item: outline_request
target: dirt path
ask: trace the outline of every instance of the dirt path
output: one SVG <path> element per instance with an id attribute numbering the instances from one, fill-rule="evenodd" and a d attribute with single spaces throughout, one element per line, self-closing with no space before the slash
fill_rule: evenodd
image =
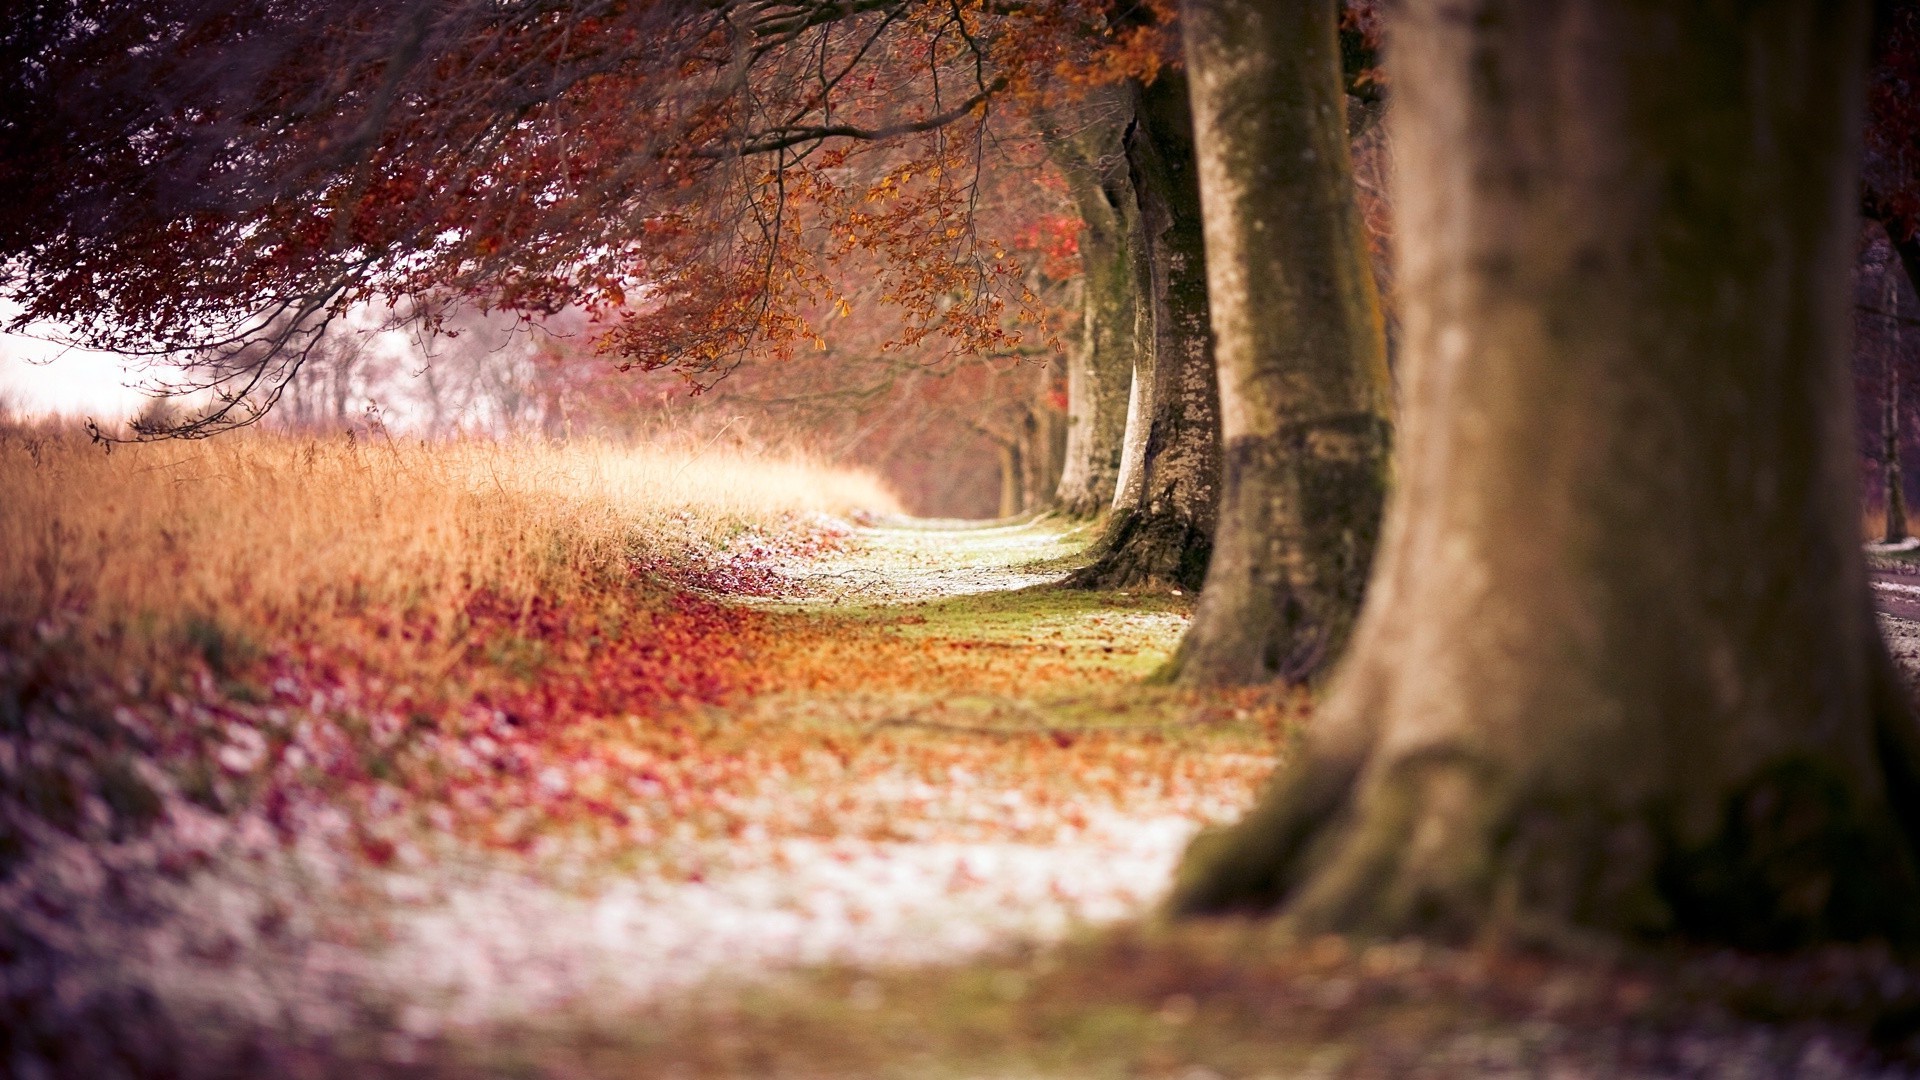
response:
<path id="1" fill-rule="evenodd" d="M 1874 602 L 1882 634 L 1895 660 L 1911 679 L 1920 678 L 1920 575 L 1876 570 L 1870 577 Z"/>
<path id="2" fill-rule="evenodd" d="M 1908 621 L 1920 620 L 1920 575 L 1885 572 L 1875 572 L 1870 576 L 1876 607 L 1880 612 Z"/>
<path id="3" fill-rule="evenodd" d="M 782 600 L 802 606 L 864 604 L 896 605 L 1016 590 L 1058 583 L 1067 571 L 1045 565 L 1075 555 L 1086 541 L 1077 531 L 1047 522 L 984 526 L 934 520 L 894 519 L 854 529 L 854 542 L 839 556 L 788 561 L 778 566 L 799 588 Z"/>
<path id="4" fill-rule="evenodd" d="M 1185 612 L 1170 598 L 1092 597 L 1049 590 L 1063 571 L 1035 567 L 1076 549 L 1060 529 L 1043 525 L 956 529 L 897 526 L 859 529 L 846 553 L 779 566 L 797 588 L 792 594 L 750 601 L 756 607 L 806 618 L 776 686 L 710 721 L 746 725 L 790 742 L 792 784 L 771 776 L 747 797 L 762 802 L 759 824 L 727 837 L 669 837 L 676 863 L 695 872 L 590 875 L 570 888 L 520 866 L 469 866 L 450 881 L 437 867 L 408 885 L 419 893 L 394 922 L 394 942 L 377 961 L 389 989 L 415 999 L 415 1027 L 493 1022 L 560 1009 L 616 1010 L 707 978 L 759 977 L 797 963 L 905 964 L 951 959 L 1018 940 L 1054 940 L 1073 927 L 1139 915 L 1169 882 L 1174 859 L 1200 821 L 1232 814 L 1272 763 L 1265 746 L 1242 739 L 1166 783 L 1126 732 L 1078 752 L 1051 725 L 1078 724 L 1163 659 L 1185 625 Z M 827 753 L 848 756 L 846 765 L 815 768 Z"/>

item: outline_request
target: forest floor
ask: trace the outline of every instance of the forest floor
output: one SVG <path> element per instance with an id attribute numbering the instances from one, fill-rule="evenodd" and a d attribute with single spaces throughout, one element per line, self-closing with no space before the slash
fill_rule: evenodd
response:
<path id="1" fill-rule="evenodd" d="M 694 884 L 699 894 L 634 917 L 605 951 L 602 991 L 461 1025 L 413 1048 L 427 1073 L 559 1076 L 1168 1077 L 1831 1077 L 1920 1075 L 1907 1056 L 1920 980 L 1878 952 L 1837 950 L 1787 963 L 1726 953 L 1543 955 L 1490 942 L 1460 950 L 1408 942 L 1292 941 L 1244 919 L 1171 927 L 1153 916 L 1181 849 L 1197 828 L 1242 811 L 1312 709 L 1306 698 L 1185 694 L 1145 682 L 1170 653 L 1189 615 L 1179 595 L 1069 592 L 1056 585 L 1090 539 L 1085 530 L 1045 521 L 989 527 L 909 521 L 859 529 L 837 556 L 781 560 L 774 594 L 740 601 L 760 610 L 807 614 L 814 637 L 790 673 L 814 673 L 743 703 L 732 716 L 792 726 L 839 748 L 843 733 L 904 738 L 870 760 L 891 782 L 852 799 L 864 809 L 835 819 L 837 836 L 792 847 L 733 847 L 729 874 Z M 669 958 L 633 932 L 654 918 L 701 942 L 674 979 Z M 849 824 L 875 808 L 892 823 L 882 834 L 857 836 Z M 924 754 L 949 763 L 904 781 L 896 770 Z M 817 672 L 844 668 L 856 675 L 824 686 Z"/>
<path id="2" fill-rule="evenodd" d="M 487 858 L 424 859 L 415 873 L 394 867 L 384 891 L 407 899 L 389 910 L 380 947 L 381 995 L 401 1005 L 410 1036 L 438 1036 L 541 1016 L 610 1022 L 704 983 L 754 983 L 813 964 L 901 966 L 960 960 L 987 950 L 1056 941 L 1078 929 L 1143 915 L 1166 884 L 1182 846 L 1200 824 L 1232 817 L 1269 772 L 1298 702 L 1255 695 L 1208 698 L 1140 684 L 1167 656 L 1188 620 L 1184 599 L 1166 595 L 1089 594 L 1058 589 L 1059 566 L 1083 544 L 1076 532 L 1045 524 L 975 528 L 908 523 L 851 529 L 836 550 L 760 559 L 744 594 L 701 593 L 730 603 L 752 686 L 649 720 L 678 730 L 677 745 L 662 748 L 650 731 L 630 753 L 602 731 L 593 749 L 646 779 L 618 794 L 664 800 L 665 820 L 589 840 L 576 834 Z"/>
<path id="3" fill-rule="evenodd" d="M 352 992 L 386 1024 L 273 1047 L 281 1067 L 362 1068 L 401 1075 L 591 1077 L 829 1076 L 914 1077 L 1831 1077 L 1920 1075 L 1904 1062 L 1920 981 L 1876 952 L 1835 951 L 1786 964 L 1733 954 L 1545 956 L 1495 945 L 1450 950 L 1406 942 L 1286 941 L 1244 920 L 1169 928 L 1152 911 L 1194 829 L 1244 810 L 1311 707 L 1304 699 L 1186 694 L 1143 682 L 1167 658 L 1189 616 L 1185 598 L 1160 593 L 1072 593 L 1057 584 L 1086 542 L 1085 532 L 1048 522 L 983 527 L 901 521 L 852 529 L 838 551 L 767 559 L 738 607 L 776 620 L 756 692 L 705 709 L 702 722 L 787 760 L 755 759 L 751 822 L 687 828 L 684 819 L 672 855 L 583 869 L 577 848 L 507 865 L 432 861 L 388 878 L 375 962 Z"/>
<path id="4" fill-rule="evenodd" d="M 1256 921 L 1166 925 L 1153 913 L 1193 832 L 1241 813 L 1312 714 L 1303 695 L 1190 693 L 1151 682 L 1188 621 L 1187 596 L 1061 589 L 1090 532 L 1047 520 L 994 526 L 705 507 L 720 476 L 696 458 L 648 465 L 654 487 L 686 486 L 685 504 L 616 508 L 599 534 L 593 471 L 547 460 L 417 461 L 341 452 L 337 477 L 299 447 L 273 472 L 258 458 L 100 461 L 37 445 L 27 481 L 0 468 L 0 485 L 47 500 L 36 514 L 56 520 L 80 493 L 128 483 L 115 506 L 158 500 L 120 525 L 58 527 L 0 599 L 48 596 L 0 650 L 0 872 L 0 1071 L 22 1076 L 525 1077 L 1817 1077 L 1914 1075 L 1920 973 L 1868 948 L 1774 960 L 1724 953 L 1591 951 L 1551 958 L 1492 939 L 1466 948 L 1281 938 Z M 324 482 L 329 493 L 381 468 L 361 519 L 330 494 L 278 576 L 309 575 L 288 621 L 244 571 L 267 554 L 223 549 L 302 503 L 263 500 L 262 517 L 195 532 L 204 484 Z M 165 631 L 101 614 L 116 594 L 199 611 Z M 467 583 L 456 604 L 414 595 L 425 572 Z M 433 543 L 382 585 L 403 536 L 458 536 Z M 420 507 L 448 486 L 466 492 L 437 519 Z M 148 594 L 154 561 L 184 549 L 174 573 Z M 352 581 L 351 599 L 315 606 L 332 579 Z"/>

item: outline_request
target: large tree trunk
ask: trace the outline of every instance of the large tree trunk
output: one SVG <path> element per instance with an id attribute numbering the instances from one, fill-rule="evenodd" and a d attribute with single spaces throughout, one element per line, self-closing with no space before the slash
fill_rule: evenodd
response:
<path id="1" fill-rule="evenodd" d="M 1389 390 L 1381 315 L 1354 196 L 1334 0 L 1189 0 L 1182 10 L 1206 219 L 1206 250 L 1224 443 L 1223 485 L 1211 566 L 1192 626 L 1174 661 L 1179 679 L 1201 685 L 1309 680 L 1343 649 L 1357 612 L 1375 546 L 1386 486 Z"/>
<path id="2" fill-rule="evenodd" d="M 1920 815 L 1920 741 L 1873 623 L 1858 545 L 1857 482 L 1847 335 L 1865 0 L 1676 5 L 1663 0 L 1407 0 L 1392 40 L 1401 283 L 1407 344 L 1398 481 L 1377 575 L 1350 655 L 1305 744 L 1257 810 L 1238 826 L 1195 842 L 1171 903 L 1180 912 L 1278 908 L 1294 929 L 1370 932 L 1685 935 L 1759 948 L 1881 936 L 1913 942 L 1920 925 L 1913 842 Z"/>
<path id="3" fill-rule="evenodd" d="M 1169 71 L 1140 92 L 1137 126 L 1128 138 L 1128 160 L 1143 226 L 1141 271 L 1145 274 L 1139 336 L 1149 347 L 1141 349 L 1123 476 L 1111 519 L 1092 564 L 1074 575 L 1069 583 L 1085 587 L 1117 588 L 1156 584 L 1198 589 L 1207 571 L 1219 491 L 1220 454 L 1217 386 L 1208 316 L 1204 239 L 1186 79 Z"/>
<path id="4" fill-rule="evenodd" d="M 1092 94 L 1085 108 L 1070 116 L 1047 117 L 1042 125 L 1048 150 L 1064 175 L 1083 224 L 1078 242 L 1083 266 L 1082 290 L 1083 324 L 1080 340 L 1068 357 L 1067 386 L 1068 409 L 1065 457 L 1057 491 L 1060 510 L 1074 517 L 1091 517 L 1105 511 L 1115 497 L 1127 423 L 1128 402 L 1136 358 L 1136 320 L 1135 243 L 1139 228 L 1138 213 L 1128 179 L 1123 138 L 1132 121 L 1132 95 L 1123 87 Z"/>

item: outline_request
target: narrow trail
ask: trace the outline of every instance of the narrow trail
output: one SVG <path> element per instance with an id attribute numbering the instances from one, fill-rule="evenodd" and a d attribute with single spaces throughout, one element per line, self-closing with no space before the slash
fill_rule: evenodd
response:
<path id="1" fill-rule="evenodd" d="M 1876 607 L 1881 613 L 1910 621 L 1920 620 L 1920 575 L 1877 572 L 1871 575 L 1871 579 Z"/>
<path id="2" fill-rule="evenodd" d="M 897 522 L 854 529 L 838 553 L 773 563 L 786 586 L 770 596 L 723 598 L 769 619 L 758 657 L 767 682 L 760 691 L 673 721 L 689 731 L 672 777 L 638 765 L 611 776 L 614 799 L 672 801 L 671 826 L 597 848 L 549 842 L 526 856 L 446 848 L 353 882 L 356 904 L 375 898 L 359 935 L 297 965 L 260 973 L 310 1026 L 325 1027 L 342 997 L 386 1002 L 408 1040 L 557 1016 L 609 1016 L 691 987 L 751 983 L 802 965 L 883 966 L 946 961 L 1142 914 L 1158 899 L 1187 840 L 1202 823 L 1236 816 L 1271 769 L 1284 715 L 1214 702 L 1208 714 L 1180 694 L 1140 682 L 1166 659 L 1187 621 L 1184 599 L 1161 595 L 1095 594 L 1054 588 L 1083 539 L 1051 524 L 958 528 L 940 523 Z"/>
<path id="3" fill-rule="evenodd" d="M 894 519 L 855 529 L 855 542 L 838 557 L 786 561 L 778 569 L 800 588 L 784 601 L 801 604 L 901 604 L 1002 592 L 1059 583 L 1066 575 L 1065 569 L 1046 569 L 1043 564 L 1073 556 L 1083 544 L 1068 529 L 1042 522 L 984 526 L 945 520 Z"/>
<path id="4" fill-rule="evenodd" d="M 1895 661 L 1907 674 L 1910 680 L 1920 679 L 1920 574 L 1906 572 L 1909 568 L 1902 566 L 1900 570 L 1876 569 L 1869 576 L 1873 600 L 1882 634 Z"/>

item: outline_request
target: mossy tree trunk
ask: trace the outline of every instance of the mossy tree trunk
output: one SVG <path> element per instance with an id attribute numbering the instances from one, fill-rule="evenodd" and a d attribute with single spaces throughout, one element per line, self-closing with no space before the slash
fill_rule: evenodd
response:
<path id="1" fill-rule="evenodd" d="M 1186 79 L 1178 72 L 1166 72 L 1140 91 L 1137 123 L 1127 138 L 1128 163 L 1142 223 L 1143 283 L 1138 336 L 1145 345 L 1135 378 L 1136 395 L 1125 476 L 1095 561 L 1069 579 L 1073 585 L 1108 588 L 1167 585 L 1198 589 L 1206 573 L 1219 492 L 1220 453 L 1217 386 L 1208 313 L 1204 239 Z"/>
<path id="2" fill-rule="evenodd" d="M 1131 189 L 1123 141 L 1133 119 L 1133 99 L 1130 87 L 1113 87 L 1090 93 L 1088 101 L 1070 115 L 1045 116 L 1041 126 L 1050 154 L 1061 169 L 1082 222 L 1079 244 L 1082 263 L 1082 333 L 1067 362 L 1067 432 L 1056 502 L 1062 511 L 1074 517 L 1091 517 L 1106 511 L 1115 497 L 1120 472 L 1129 396 L 1136 359 L 1135 337 L 1137 294 L 1135 271 L 1138 212 Z"/>
<path id="3" fill-rule="evenodd" d="M 1300 932 L 1682 935 L 1765 948 L 1877 936 L 1912 943 L 1920 926 L 1913 842 L 1920 822 L 1920 739 L 1874 626 L 1860 553 L 1848 331 L 1865 0 L 1676 5 L 1664 0 L 1405 0 L 1392 41 L 1399 263 L 1406 332 L 1397 485 L 1376 576 L 1350 653 L 1302 748 L 1248 819 L 1194 843 L 1172 900 L 1174 911 L 1275 910 Z"/>
<path id="4" fill-rule="evenodd" d="M 1188 0 L 1182 16 L 1205 209 L 1206 252 L 1224 444 L 1223 487 L 1210 567 L 1192 626 L 1173 663 L 1180 681 L 1215 685 L 1309 680 L 1342 650 L 1354 620 L 1375 547 L 1387 476 L 1389 389 L 1381 315 L 1354 193 L 1334 0 Z"/>

